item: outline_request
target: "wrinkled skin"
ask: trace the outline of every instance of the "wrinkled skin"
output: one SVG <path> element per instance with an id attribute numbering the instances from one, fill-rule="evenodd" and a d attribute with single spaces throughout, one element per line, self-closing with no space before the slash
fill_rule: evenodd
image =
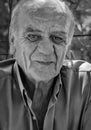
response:
<path id="1" fill-rule="evenodd" d="M 41 81 L 47 82 L 48 81 L 54 78 L 59 73 L 62 66 L 63 61 L 67 50 L 68 44 L 69 46 L 68 40 L 68 36 L 70 25 L 70 21 L 67 16 L 60 13 L 60 16 L 55 13 L 51 14 L 51 15 L 46 12 L 42 12 L 40 15 L 40 11 L 36 13 L 31 15 L 31 12 L 29 12 L 29 9 L 23 8 L 19 15 L 18 25 L 18 30 L 15 36 L 14 41 L 14 46 L 16 50 L 16 52 L 15 56 L 19 64 L 29 79 L 32 79 L 36 81 L 36 82 Z"/>

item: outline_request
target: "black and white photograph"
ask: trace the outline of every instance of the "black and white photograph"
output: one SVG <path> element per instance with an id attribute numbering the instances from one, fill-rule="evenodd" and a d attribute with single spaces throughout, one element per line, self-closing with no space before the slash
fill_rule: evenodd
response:
<path id="1" fill-rule="evenodd" d="M 91 0 L 0 0 L 0 130 L 91 130 Z"/>

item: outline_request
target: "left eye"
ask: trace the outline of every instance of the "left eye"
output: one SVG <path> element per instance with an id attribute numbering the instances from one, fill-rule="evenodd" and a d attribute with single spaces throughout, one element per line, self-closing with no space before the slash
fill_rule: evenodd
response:
<path id="1" fill-rule="evenodd" d="M 26 37 L 29 41 L 34 42 L 35 42 L 41 39 L 41 36 L 39 35 L 31 34 L 27 34 Z"/>
<path id="2" fill-rule="evenodd" d="M 53 35 L 50 37 L 52 41 L 56 44 L 60 44 L 65 43 L 65 41 L 63 37 L 55 36 Z"/>

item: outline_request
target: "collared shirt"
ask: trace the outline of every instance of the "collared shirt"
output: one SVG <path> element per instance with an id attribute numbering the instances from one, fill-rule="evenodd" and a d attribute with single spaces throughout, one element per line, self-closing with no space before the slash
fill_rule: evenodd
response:
<path id="1" fill-rule="evenodd" d="M 45 117 L 43 126 L 43 130 L 91 130 L 91 65 L 82 61 L 75 61 L 77 62 L 73 62 L 73 67 L 68 65 L 67 66 L 63 66 L 60 72 L 61 76 L 62 85 L 60 87 L 60 82 L 55 85 L 55 88 L 48 107 Z M 28 103 L 29 107 L 28 108 L 25 99 L 24 94 L 28 97 L 26 94 L 26 91 L 21 81 L 21 78 L 18 69 L 18 67 L 15 60 L 9 60 L 1 62 L 0 63 L 0 130 L 39 130 L 39 127 L 37 123 L 36 118 L 31 108 L 31 103 L 33 102 L 29 99 Z"/>
<path id="2" fill-rule="evenodd" d="M 22 97 L 23 97 L 24 102 L 26 106 L 26 108 L 27 106 L 32 115 L 32 117 L 36 122 L 36 128 L 37 126 L 39 130 L 38 123 L 38 121 L 37 120 L 34 112 L 33 111 L 31 105 L 32 107 L 32 102 L 31 98 L 28 97 L 27 93 L 22 81 L 20 74 L 19 68 L 17 62 L 16 62 L 14 66 L 14 70 L 16 74 L 16 75 L 19 85 Z M 57 100 L 57 95 L 61 86 L 62 86 L 61 77 L 60 73 L 57 77 L 56 84 L 54 83 L 55 84 L 53 93 L 51 98 L 49 102 L 47 113 L 48 113 L 49 109 L 51 109 L 51 106 L 52 108 L 55 104 Z M 44 124 L 45 126 L 45 121 Z M 34 124 L 35 126 L 35 123 Z"/>

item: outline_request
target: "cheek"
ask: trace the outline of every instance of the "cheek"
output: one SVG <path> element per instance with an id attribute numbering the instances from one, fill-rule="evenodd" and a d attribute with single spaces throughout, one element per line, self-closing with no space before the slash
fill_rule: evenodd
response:
<path id="1" fill-rule="evenodd" d="M 56 47 L 57 60 L 57 69 L 60 69 L 62 65 L 65 58 L 66 50 L 67 50 L 66 47 L 58 47 L 57 49 Z"/>
<path id="2" fill-rule="evenodd" d="M 63 47 L 56 47 L 56 52 L 58 61 L 60 61 L 62 58 L 62 56 L 63 58 L 66 52 L 66 47 L 62 46 Z"/>
<path id="3" fill-rule="evenodd" d="M 17 52 L 22 53 L 26 53 L 27 55 L 31 55 L 35 48 L 36 47 L 35 44 L 30 43 L 30 42 L 22 37 L 18 40 L 17 44 L 18 43 L 16 46 L 17 50 Z"/>
<path id="4" fill-rule="evenodd" d="M 22 64 L 28 64 L 31 60 L 31 56 L 33 53 L 36 47 L 34 45 L 26 43 L 27 42 L 23 42 L 19 43 L 16 47 L 16 57 L 19 63 L 20 60 L 21 63 L 20 64 L 24 63 Z"/>

